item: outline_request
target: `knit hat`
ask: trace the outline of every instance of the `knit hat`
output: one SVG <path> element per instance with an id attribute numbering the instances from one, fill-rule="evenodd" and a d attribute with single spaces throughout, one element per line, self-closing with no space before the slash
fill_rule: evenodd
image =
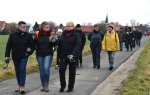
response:
<path id="1" fill-rule="evenodd" d="M 78 24 L 77 23 L 76 28 L 80 28 L 81 26 L 82 25 Z"/>

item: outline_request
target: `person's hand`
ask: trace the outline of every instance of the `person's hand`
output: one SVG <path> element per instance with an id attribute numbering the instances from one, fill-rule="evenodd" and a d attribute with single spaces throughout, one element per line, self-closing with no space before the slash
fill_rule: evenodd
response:
<path id="1" fill-rule="evenodd" d="M 29 47 L 28 46 L 26 53 L 25 52 L 25 57 L 27 57 L 31 54 L 28 54 L 31 52 L 31 48 Z"/>
<path id="2" fill-rule="evenodd" d="M 68 58 L 70 62 L 75 62 L 75 59 L 73 55 L 68 55 L 67 58 Z"/>
<path id="3" fill-rule="evenodd" d="M 9 57 L 5 57 L 5 63 L 8 64 L 9 64 L 10 58 Z"/>

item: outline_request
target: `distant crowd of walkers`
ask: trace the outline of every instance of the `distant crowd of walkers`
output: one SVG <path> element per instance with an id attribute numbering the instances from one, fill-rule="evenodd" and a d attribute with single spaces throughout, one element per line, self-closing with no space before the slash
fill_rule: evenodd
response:
<path id="1" fill-rule="evenodd" d="M 19 21 L 18 24 L 16 32 L 10 34 L 7 42 L 5 56 L 5 60 L 8 65 L 10 58 L 10 52 L 12 55 L 12 59 L 14 64 L 17 82 L 18 82 L 18 88 L 14 91 L 23 94 L 25 94 L 25 88 L 26 73 L 26 69 L 28 58 L 34 51 L 35 50 L 36 59 L 39 67 L 41 83 L 42 87 L 41 91 L 44 92 L 49 92 L 49 91 L 50 69 L 53 58 L 54 52 L 56 49 L 57 53 L 57 59 L 55 68 L 60 70 L 59 71 L 60 85 L 61 86 L 59 92 L 63 92 L 66 87 L 67 82 L 66 84 L 65 74 L 67 67 L 68 64 L 69 66 L 69 75 L 68 88 L 67 92 L 72 92 L 74 87 L 76 75 L 76 68 L 81 68 L 83 67 L 82 52 L 84 48 L 86 41 L 86 36 L 84 32 L 83 32 L 81 28 L 82 27 L 79 23 L 75 26 L 73 22 L 67 22 L 65 28 L 61 28 L 57 30 L 56 34 L 58 35 L 56 36 L 54 31 L 52 31 L 52 30 L 49 23 L 45 21 L 41 23 L 41 27 L 35 32 L 35 36 L 33 38 L 32 35 L 27 32 L 27 26 L 26 22 L 22 21 Z M 132 51 L 133 49 L 136 45 L 140 46 L 141 42 L 142 34 L 142 32 L 137 29 L 129 27 L 121 28 L 117 30 L 114 30 L 114 28 L 111 24 L 107 26 L 107 31 L 101 31 L 98 24 L 93 25 L 93 31 L 92 31 L 88 34 L 87 38 L 90 42 L 90 48 L 92 53 L 93 67 L 94 68 L 100 69 L 100 57 L 101 51 L 102 49 L 108 53 L 109 67 L 108 69 L 111 71 L 113 70 L 115 52 L 118 51 L 123 51 L 123 45 L 125 42 L 126 51 Z"/>

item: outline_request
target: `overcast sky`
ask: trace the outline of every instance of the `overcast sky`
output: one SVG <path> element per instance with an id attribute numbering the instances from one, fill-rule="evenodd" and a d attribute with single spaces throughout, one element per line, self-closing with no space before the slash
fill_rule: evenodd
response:
<path id="1" fill-rule="evenodd" d="M 143 24 L 144 23 L 149 23 L 150 21 L 150 0 L 1 0 L 0 9 L 0 20 L 3 20 L 7 22 L 17 22 L 21 20 L 23 20 L 27 22 L 27 23 L 31 23 L 34 24 L 36 20 L 39 24 L 43 21 L 53 21 L 57 24 L 63 23 L 64 24 L 68 21 L 72 21 L 76 24 L 79 23 L 81 24 L 85 22 L 87 23 L 89 22 L 93 24 L 105 20 L 107 14 L 108 12 L 108 16 L 109 22 L 118 22 L 123 25 L 127 25 L 126 24 L 130 25 L 130 19 L 135 19 L 137 23 L 138 22 Z"/>

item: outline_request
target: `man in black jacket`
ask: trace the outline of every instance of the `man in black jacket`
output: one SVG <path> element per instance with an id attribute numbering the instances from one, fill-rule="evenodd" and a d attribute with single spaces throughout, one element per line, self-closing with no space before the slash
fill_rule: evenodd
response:
<path id="1" fill-rule="evenodd" d="M 66 86 L 65 72 L 68 64 L 69 64 L 69 79 L 68 88 L 67 92 L 69 92 L 73 91 L 75 81 L 76 69 L 76 58 L 78 55 L 79 50 L 80 48 L 81 40 L 79 34 L 74 30 L 74 26 L 73 22 L 67 22 L 66 26 L 66 30 L 63 33 L 61 37 L 61 39 L 58 44 L 58 54 L 60 55 L 58 55 L 60 59 L 60 66 L 59 70 L 60 80 L 60 86 L 61 84 L 60 92 L 64 92 L 64 90 Z"/>
<path id="2" fill-rule="evenodd" d="M 81 68 L 82 68 L 82 51 L 83 51 L 85 45 L 85 42 L 86 42 L 86 36 L 85 36 L 85 33 L 81 30 L 81 27 L 80 24 L 77 24 L 75 28 L 76 28 L 76 32 L 78 32 L 81 39 L 81 45 L 80 45 L 80 50 L 79 50 L 79 58 L 77 58 L 77 66 L 76 66 L 78 68 L 79 66 L 80 65 Z M 80 63 L 80 64 L 79 64 Z"/>
<path id="3" fill-rule="evenodd" d="M 12 52 L 12 61 L 13 59 L 16 75 L 17 80 L 18 84 L 18 88 L 14 91 L 16 92 L 25 93 L 24 86 L 25 86 L 26 74 L 26 67 L 28 59 L 29 56 L 33 53 L 34 49 L 34 42 L 32 37 L 33 36 L 26 32 L 27 30 L 27 26 L 26 22 L 22 21 L 20 21 L 19 23 L 18 21 L 18 26 L 16 32 L 15 32 L 11 34 L 10 35 L 8 39 L 7 46 L 6 44 L 5 59 L 5 60 L 8 65 L 10 58 L 10 52 Z"/>

